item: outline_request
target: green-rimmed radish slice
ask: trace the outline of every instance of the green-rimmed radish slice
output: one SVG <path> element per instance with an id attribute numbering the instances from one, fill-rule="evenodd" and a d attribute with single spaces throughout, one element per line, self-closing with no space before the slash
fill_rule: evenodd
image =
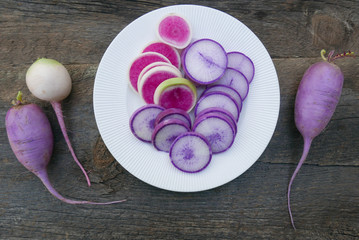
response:
<path id="1" fill-rule="evenodd" d="M 189 113 L 196 104 L 197 94 L 196 88 L 192 82 L 184 78 L 171 78 L 161 83 L 156 89 L 154 96 L 154 102 L 159 105 L 167 109 L 170 108 L 176 108 L 181 109 Z"/>
<path id="2" fill-rule="evenodd" d="M 165 43 L 161 42 L 153 42 L 146 46 L 142 52 L 156 52 L 161 54 L 165 56 L 171 63 L 173 65 L 179 69 L 181 64 L 181 61 L 179 53 L 175 48 Z"/>
<path id="3" fill-rule="evenodd" d="M 148 65 L 154 62 L 165 62 L 170 63 L 170 62 L 166 57 L 161 54 L 153 52 L 146 52 L 148 53 L 143 53 L 136 57 L 132 62 L 129 69 L 129 82 L 130 87 L 136 92 L 138 92 L 138 85 L 137 87 L 138 78 L 142 70 Z"/>
<path id="4" fill-rule="evenodd" d="M 182 49 L 188 46 L 191 40 L 192 36 L 192 32 L 191 27 L 188 21 L 184 17 L 174 13 L 171 13 L 162 18 L 159 23 L 157 30 L 157 34 L 160 40 L 165 43 L 178 49 Z"/>
<path id="5" fill-rule="evenodd" d="M 171 78 L 181 77 L 182 76 L 178 69 L 177 70 L 171 67 L 167 66 L 157 66 L 147 71 L 142 77 L 140 81 L 140 85 L 138 87 L 139 92 L 144 101 L 149 104 L 153 104 L 154 102 L 154 94 L 157 87 L 164 81 Z"/>
<path id="6" fill-rule="evenodd" d="M 164 62 L 153 62 L 145 67 L 141 72 L 138 78 L 137 86 L 140 86 L 143 75 L 149 71 L 151 69 L 155 67 L 162 66 L 167 66 L 172 68 L 182 76 L 182 75 L 181 71 L 170 63 Z"/>

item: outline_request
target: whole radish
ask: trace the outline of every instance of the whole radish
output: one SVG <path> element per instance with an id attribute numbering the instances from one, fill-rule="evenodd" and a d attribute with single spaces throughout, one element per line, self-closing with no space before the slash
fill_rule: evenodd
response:
<path id="1" fill-rule="evenodd" d="M 12 149 L 20 163 L 37 176 L 43 183 L 51 194 L 62 201 L 71 204 L 90 204 L 103 205 L 121 202 L 125 200 L 101 203 L 86 201 L 80 201 L 68 199 L 59 194 L 50 183 L 47 172 L 47 166 L 51 158 L 53 149 L 53 133 L 48 119 L 40 107 L 35 104 L 26 104 L 22 102 L 21 96 L 21 92 L 19 92 L 15 106 L 9 109 L 6 115 L 5 122 L 8 138 Z"/>
<path id="2" fill-rule="evenodd" d="M 73 158 L 82 171 L 86 178 L 87 182 L 89 186 L 91 185 L 90 180 L 85 170 L 81 164 L 78 160 L 73 149 L 67 133 L 60 102 L 64 99 L 69 95 L 71 91 L 72 85 L 71 77 L 66 69 L 62 64 L 57 61 L 52 59 L 40 58 L 31 65 L 26 74 L 26 83 L 31 93 L 36 97 L 42 100 L 49 101 L 51 104 L 56 114 L 60 127 Z"/>
<path id="3" fill-rule="evenodd" d="M 290 192 L 293 181 L 307 156 L 313 139 L 321 133 L 327 125 L 332 117 L 340 98 L 343 85 L 344 77 L 342 72 L 338 66 L 334 64 L 334 60 L 348 56 L 354 56 L 352 52 L 350 52 L 333 56 L 334 50 L 329 53 L 327 58 L 324 58 L 325 50 L 322 50 L 321 55 L 324 61 L 318 62 L 310 66 L 305 73 L 300 83 L 297 93 L 295 103 L 295 123 L 297 128 L 303 137 L 304 141 L 304 147 L 302 156 L 289 182 L 287 195 L 288 201 L 288 210 L 293 228 L 295 229 L 293 218 L 290 206 Z"/>

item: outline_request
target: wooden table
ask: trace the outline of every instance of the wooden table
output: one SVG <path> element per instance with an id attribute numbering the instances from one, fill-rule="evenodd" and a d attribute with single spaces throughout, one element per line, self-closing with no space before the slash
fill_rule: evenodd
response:
<path id="1" fill-rule="evenodd" d="M 315 139 L 308 158 L 292 186 L 292 205 L 297 231 L 293 230 L 290 224 L 286 202 L 287 185 L 301 155 L 303 141 L 295 126 L 293 113 L 296 90 L 304 72 L 311 64 L 320 60 L 320 49 L 343 51 L 351 50 L 359 52 L 359 1 L 234 1 L 199 1 L 195 3 L 218 9 L 232 15 L 250 28 L 265 45 L 274 62 L 280 82 L 281 103 L 278 123 L 270 144 L 256 163 L 242 175 L 227 184 L 212 190 L 195 193 L 176 193 L 155 188 L 137 179 L 116 163 L 102 142 L 94 117 L 92 96 L 95 74 L 103 53 L 116 35 L 127 25 L 140 16 L 152 10 L 179 3 L 175 1 L 24 1 L 2 0 L 0 4 L 0 233 L 0 239 L 224 239 L 359 239 L 359 58 L 350 58 L 337 61 L 345 76 L 343 92 L 335 113 L 325 132 Z M 48 170 L 51 180 L 58 191 L 71 198 L 104 201 L 127 198 L 127 202 L 109 206 L 75 206 L 62 203 L 47 192 L 39 180 L 18 163 L 9 146 L 4 123 L 5 115 L 18 90 L 23 91 L 25 99 L 41 105 L 49 117 L 55 137 L 54 153 Z M 50 105 L 33 97 L 25 86 L 25 71 L 37 57 L 47 57 L 57 59 L 67 67 L 73 80 L 73 88 L 70 96 L 62 103 L 70 138 L 78 157 L 90 174 L 92 187 L 88 188 L 81 172 L 72 160 Z"/>

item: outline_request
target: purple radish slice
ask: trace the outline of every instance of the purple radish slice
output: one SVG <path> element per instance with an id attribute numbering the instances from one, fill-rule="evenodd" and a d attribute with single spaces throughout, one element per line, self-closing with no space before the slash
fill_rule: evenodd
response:
<path id="1" fill-rule="evenodd" d="M 238 70 L 231 68 L 227 68 L 223 76 L 217 81 L 212 85 L 224 85 L 228 86 L 232 88 L 238 92 L 242 100 L 242 101 L 247 97 L 249 89 L 249 84 L 246 77 L 240 72 Z"/>
<path id="2" fill-rule="evenodd" d="M 254 65 L 252 61 L 249 57 L 244 54 L 240 52 L 230 52 L 227 54 L 228 58 L 228 67 L 233 68 L 241 72 L 247 79 L 249 84 L 251 83 L 254 77 L 255 73 L 255 69 Z"/>
<path id="3" fill-rule="evenodd" d="M 193 131 L 201 134 L 207 139 L 210 144 L 213 153 L 220 153 L 225 151 L 229 149 L 232 145 L 234 141 L 236 134 L 235 129 L 232 124 L 230 120 L 226 117 L 220 114 L 212 113 L 208 113 L 203 115 L 197 120 L 195 122 L 193 126 Z"/>
<path id="4" fill-rule="evenodd" d="M 155 67 L 161 66 L 165 66 L 173 68 L 178 74 L 182 74 L 181 71 L 170 63 L 164 62 L 153 62 L 145 67 L 141 72 L 138 78 L 137 86 L 140 86 L 142 79 L 143 75 L 149 71 L 151 69 Z"/>
<path id="5" fill-rule="evenodd" d="M 237 102 L 231 96 L 226 93 L 220 92 L 211 92 L 203 95 L 198 101 L 195 108 L 194 113 L 196 117 L 199 112 L 200 112 L 207 108 L 213 107 L 217 107 L 222 108 L 228 111 L 232 114 L 236 121 L 237 122 L 238 122 L 239 116 L 241 110 L 241 106 L 238 106 Z"/>
<path id="6" fill-rule="evenodd" d="M 237 128 L 237 126 L 236 121 L 232 114 L 228 111 L 222 108 L 214 107 L 209 107 L 211 108 L 207 108 L 202 111 L 198 113 L 195 119 L 195 121 L 201 117 L 203 115 L 209 113 L 213 113 L 222 114 L 224 116 L 228 117 L 235 128 L 236 130 Z"/>
<path id="7" fill-rule="evenodd" d="M 179 71 L 167 66 L 158 66 L 151 69 L 145 73 L 141 79 L 140 84 L 138 87 L 139 92 L 144 101 L 149 104 L 153 104 L 154 102 L 154 94 L 158 85 L 159 85 L 164 81 L 171 78 L 181 77 L 181 73 Z"/>
<path id="8" fill-rule="evenodd" d="M 235 99 L 239 106 L 242 102 L 242 99 L 239 93 L 233 88 L 229 86 L 223 85 L 214 85 L 209 87 L 201 94 L 203 95 L 209 92 L 223 92 L 228 94 Z"/>
<path id="9" fill-rule="evenodd" d="M 188 112 L 190 112 L 195 105 L 196 104 L 197 94 L 196 88 L 192 82 L 184 78 L 172 78 L 162 82 L 156 89 L 154 95 L 154 103 L 158 104 L 163 107 L 167 109 L 168 108 L 178 108 Z"/>
<path id="10" fill-rule="evenodd" d="M 130 66 L 129 73 L 129 81 L 131 88 L 137 92 L 138 92 L 138 85 L 137 87 L 138 78 L 140 74 L 143 69 L 144 68 L 151 63 L 156 62 L 165 62 L 170 63 L 170 61 L 164 56 L 158 53 L 152 52 L 146 52 L 148 53 L 143 53 L 134 59 Z"/>
<path id="11" fill-rule="evenodd" d="M 183 55 L 182 64 L 185 73 L 190 79 L 199 84 L 209 84 L 214 82 L 220 78 L 224 73 L 227 67 L 227 55 L 223 47 L 217 42 L 213 40 L 209 39 L 201 39 L 194 42 L 189 46 L 186 49 Z"/>
<path id="12" fill-rule="evenodd" d="M 181 65 L 181 61 L 180 56 L 177 50 L 173 47 L 169 45 L 162 42 L 155 42 L 146 46 L 142 52 L 156 52 L 161 54 L 165 56 L 171 63 L 173 65 L 177 68 L 179 69 Z"/>
<path id="13" fill-rule="evenodd" d="M 183 17 L 176 14 L 172 13 L 162 18 L 158 26 L 157 30 L 157 34 L 161 41 L 169 45 L 178 49 L 182 49 L 188 46 L 191 40 L 192 36 L 192 32 L 191 27 L 188 21 Z"/>
<path id="14" fill-rule="evenodd" d="M 204 113 L 205 109 L 201 114 L 197 115 L 197 116 L 194 121 L 193 125 L 193 129 L 192 129 L 194 132 L 194 126 L 197 124 L 209 115 L 213 115 L 222 117 L 226 118 L 231 125 L 234 130 L 235 136 L 237 133 L 237 125 L 235 121 L 233 121 L 233 118 L 229 112 L 229 117 L 228 115 L 223 113 L 224 112 L 215 111 L 211 111 Z"/>
<path id="15" fill-rule="evenodd" d="M 181 120 L 175 119 L 168 119 L 159 123 L 154 129 L 154 131 L 152 135 L 152 143 L 155 148 L 160 151 L 169 152 L 172 144 L 175 139 L 181 134 L 190 131 L 190 129 L 187 125 L 186 123 Z"/>
<path id="16" fill-rule="evenodd" d="M 166 109 L 159 114 L 156 119 L 155 124 L 156 125 L 165 120 L 170 119 L 177 119 L 182 121 L 190 128 L 191 128 L 192 122 L 190 117 L 188 113 L 185 111 L 181 109 L 173 108 L 170 108 Z"/>
<path id="17" fill-rule="evenodd" d="M 172 163 L 176 168 L 184 172 L 190 173 L 194 173 L 199 172 L 205 169 L 209 164 L 211 160 L 212 156 L 212 151 L 209 143 L 206 138 L 202 135 L 198 133 L 194 132 L 188 132 L 182 134 L 175 139 L 171 146 L 169 155 Z"/>
<path id="18" fill-rule="evenodd" d="M 132 115 L 129 122 L 131 131 L 134 135 L 134 136 L 142 141 L 147 142 L 151 142 L 152 138 L 152 134 L 154 130 L 155 126 L 155 121 L 158 114 L 162 112 L 164 108 L 158 105 L 153 104 L 149 104 L 144 106 L 143 106 L 136 110 Z"/>

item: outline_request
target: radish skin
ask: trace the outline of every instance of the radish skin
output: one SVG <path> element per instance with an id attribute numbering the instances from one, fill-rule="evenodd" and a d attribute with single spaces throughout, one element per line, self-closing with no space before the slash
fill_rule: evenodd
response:
<path id="1" fill-rule="evenodd" d="M 327 125 L 332 117 L 339 101 L 343 85 L 344 77 L 342 72 L 338 66 L 333 63 L 335 59 L 348 56 L 354 56 L 351 52 L 333 56 L 333 51 L 329 53 L 328 58 L 323 57 L 326 51 L 322 50 L 321 54 L 324 61 L 315 63 L 308 68 L 304 75 L 298 88 L 295 103 L 295 123 L 297 128 L 303 137 L 304 141 L 304 146 L 302 155 L 288 185 L 287 197 L 289 214 L 292 226 L 296 230 L 290 205 L 290 199 L 291 187 L 294 180 L 301 167 L 308 155 L 313 139 L 321 133 Z"/>

